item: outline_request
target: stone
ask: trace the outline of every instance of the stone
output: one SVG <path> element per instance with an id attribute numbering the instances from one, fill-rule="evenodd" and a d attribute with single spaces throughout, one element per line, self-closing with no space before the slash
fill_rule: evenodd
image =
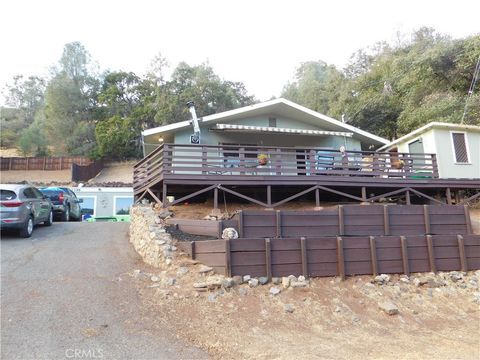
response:
<path id="1" fill-rule="evenodd" d="M 302 275 L 298 277 L 298 281 L 302 282 L 306 282 L 306 280 L 305 276 Z"/>
<path id="2" fill-rule="evenodd" d="M 282 285 L 284 288 L 288 288 L 290 285 L 290 278 L 288 277 L 282 277 Z"/>
<path id="3" fill-rule="evenodd" d="M 202 288 L 207 288 L 207 284 L 204 282 L 196 282 L 198 283 L 193 283 L 193 287 L 197 289 Z"/>
<path id="4" fill-rule="evenodd" d="M 153 282 L 159 282 L 160 280 L 160 278 L 159 277 L 154 275 L 155 276 L 151 276 L 150 280 Z"/>
<path id="5" fill-rule="evenodd" d="M 215 302 L 219 295 L 218 293 L 210 293 L 208 296 L 208 301 L 211 302 Z"/>
<path id="6" fill-rule="evenodd" d="M 171 265 L 173 261 L 171 258 L 167 258 L 165 261 L 166 265 Z"/>
<path id="7" fill-rule="evenodd" d="M 222 281 L 222 288 L 228 289 L 231 288 L 235 286 L 235 283 L 233 279 L 231 278 L 224 278 Z"/>
<path id="8" fill-rule="evenodd" d="M 249 275 L 244 275 L 243 277 L 243 281 L 244 283 L 248 282 L 251 278 L 251 276 Z"/>
<path id="9" fill-rule="evenodd" d="M 304 281 L 291 281 L 290 283 L 290 287 L 295 288 L 306 287 L 308 284 Z"/>
<path id="10" fill-rule="evenodd" d="M 248 285 L 252 288 L 257 287 L 259 284 L 259 280 L 255 278 L 253 278 L 248 281 Z"/>
<path id="11" fill-rule="evenodd" d="M 242 287 L 241 286 L 238 290 L 238 293 L 241 295 L 247 295 L 248 291 L 246 288 Z"/>
<path id="12" fill-rule="evenodd" d="M 284 304 L 284 311 L 288 313 L 293 313 L 295 311 L 295 307 L 291 304 Z"/>
<path id="13" fill-rule="evenodd" d="M 282 290 L 278 287 L 271 287 L 269 291 L 270 294 L 274 296 L 278 295 L 281 291 Z"/>
<path id="14" fill-rule="evenodd" d="M 167 210 L 165 210 L 161 211 L 158 215 L 157 214 L 158 218 L 162 219 L 166 219 L 172 216 L 173 214 L 173 213 Z"/>
<path id="15" fill-rule="evenodd" d="M 272 283 L 276 285 L 278 285 L 282 283 L 282 279 L 278 277 L 272 277 Z"/>
<path id="16" fill-rule="evenodd" d="M 378 304 L 379 308 L 387 314 L 390 315 L 394 315 L 399 313 L 399 310 L 397 306 L 391 302 L 389 301 L 384 301 L 386 302 L 381 302 Z"/>
<path id="17" fill-rule="evenodd" d="M 166 241 L 164 240 L 157 240 L 155 241 L 157 245 L 162 245 L 166 244 Z"/>
<path id="18" fill-rule="evenodd" d="M 258 279 L 260 284 L 263 285 L 264 285 L 268 283 L 268 278 L 266 277 L 259 277 Z"/>
<path id="19" fill-rule="evenodd" d="M 353 317 L 352 315 L 352 322 L 356 323 L 360 321 L 360 318 L 358 316 L 354 315 Z"/>
<path id="20" fill-rule="evenodd" d="M 454 282 L 461 281 L 463 280 L 463 275 L 460 273 L 456 271 L 451 271 L 449 275 L 451 280 Z"/>
<path id="21" fill-rule="evenodd" d="M 288 278 L 290 279 L 290 283 L 292 281 L 297 281 L 297 278 L 293 275 L 289 275 Z"/>
<path id="22" fill-rule="evenodd" d="M 219 276 L 208 276 L 206 280 L 207 287 L 210 289 L 213 289 L 221 287 L 223 282 L 223 278 Z"/>
<path id="23" fill-rule="evenodd" d="M 338 306 L 336 306 L 334 310 L 335 313 L 340 313 L 341 312 L 341 308 Z"/>
<path id="24" fill-rule="evenodd" d="M 430 288 L 438 288 L 444 286 L 444 284 L 432 278 L 429 278 L 427 283 L 426 284 L 427 287 Z"/>
<path id="25" fill-rule="evenodd" d="M 238 239 L 239 236 L 237 230 L 231 227 L 227 228 L 225 228 L 222 233 L 222 239 L 228 240 L 233 239 Z"/>
<path id="26" fill-rule="evenodd" d="M 390 276 L 386 274 L 381 274 L 377 276 L 375 276 L 374 281 L 375 283 L 380 284 L 385 284 L 389 282 L 390 280 Z"/>
<path id="27" fill-rule="evenodd" d="M 150 232 L 149 236 L 150 236 L 151 239 L 154 239 L 156 236 L 156 232 L 152 232 L 154 231 Z"/>
<path id="28" fill-rule="evenodd" d="M 165 285 L 171 286 L 175 285 L 176 281 L 176 278 L 170 277 L 172 278 L 168 278 L 165 283 L 167 284 Z"/>
<path id="29" fill-rule="evenodd" d="M 187 267 L 183 267 L 183 266 L 178 268 L 176 273 L 178 277 L 179 276 L 182 276 L 188 273 L 189 269 Z"/>
<path id="30" fill-rule="evenodd" d="M 241 285 L 243 282 L 243 277 L 241 276 L 236 275 L 238 276 L 233 276 L 233 278 L 232 278 L 236 286 L 237 285 Z"/>
<path id="31" fill-rule="evenodd" d="M 199 271 L 198 269 L 198 273 L 207 273 L 213 270 L 213 268 L 205 265 L 201 265 Z"/>

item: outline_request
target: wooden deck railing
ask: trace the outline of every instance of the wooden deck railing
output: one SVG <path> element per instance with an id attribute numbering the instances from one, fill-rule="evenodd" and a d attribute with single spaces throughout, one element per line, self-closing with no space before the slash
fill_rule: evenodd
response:
<path id="1" fill-rule="evenodd" d="M 336 150 L 316 148 L 268 147 L 264 146 L 204 145 L 193 145 L 163 144 L 134 166 L 134 189 L 139 190 L 160 179 L 164 176 L 179 174 L 198 175 L 206 176 L 211 175 L 236 176 L 319 176 L 330 175 L 363 177 L 424 179 L 433 178 L 438 178 L 438 169 L 435 154 L 392 153 L 384 152 L 356 151 L 347 151 L 343 152 Z M 265 165 L 259 164 L 258 155 L 264 154 L 267 160 Z"/>

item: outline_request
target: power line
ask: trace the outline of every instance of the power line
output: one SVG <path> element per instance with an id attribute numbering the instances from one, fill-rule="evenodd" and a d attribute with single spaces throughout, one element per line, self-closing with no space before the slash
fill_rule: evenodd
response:
<path id="1" fill-rule="evenodd" d="M 462 116 L 461 123 L 462 124 L 464 123 L 464 119 L 466 115 L 468 106 L 469 99 L 473 96 L 474 91 L 480 72 L 480 55 L 479 57 L 476 64 L 476 65 L 473 78 L 472 79 L 465 104 L 464 111 Z"/>

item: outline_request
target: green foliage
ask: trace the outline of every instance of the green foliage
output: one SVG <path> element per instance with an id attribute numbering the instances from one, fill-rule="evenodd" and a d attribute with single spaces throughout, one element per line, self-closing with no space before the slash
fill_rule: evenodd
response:
<path id="1" fill-rule="evenodd" d="M 49 155 L 48 146 L 48 142 L 43 124 L 44 122 L 42 117 L 44 113 L 39 112 L 33 123 L 21 133 L 21 135 L 18 141 L 18 145 L 24 156 L 28 156 L 32 155 L 37 156 L 45 156 Z"/>
<path id="2" fill-rule="evenodd" d="M 378 43 L 371 49 L 363 49 L 354 54 L 346 68 L 341 72 L 323 62 L 307 63 L 301 64 L 296 74 L 295 82 L 286 84 L 282 96 L 323 113 L 339 118 L 343 115 L 350 124 L 384 137 L 394 139 L 432 121 L 460 123 L 465 105 L 467 106 L 464 123 L 480 125 L 480 102 L 478 93 L 467 99 L 467 92 L 473 77 L 476 62 L 480 53 L 480 36 L 476 35 L 463 39 L 454 40 L 436 33 L 432 28 L 422 28 L 413 34 L 411 40 L 392 48 L 384 43 Z"/>
<path id="3" fill-rule="evenodd" d="M 135 157 L 139 155 L 139 148 L 136 141 L 138 136 L 132 119 L 128 118 L 123 118 L 119 115 L 115 115 L 108 119 L 102 121 L 97 124 L 95 132 L 98 145 L 98 151 L 99 155 L 117 159 L 122 159 Z"/>

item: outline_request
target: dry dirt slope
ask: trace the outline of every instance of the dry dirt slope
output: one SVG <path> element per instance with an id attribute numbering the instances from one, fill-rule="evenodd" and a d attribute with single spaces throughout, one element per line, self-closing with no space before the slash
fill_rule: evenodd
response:
<path id="1" fill-rule="evenodd" d="M 427 274 L 422 275 L 435 279 L 433 285 L 415 286 L 414 275 L 407 283 L 395 275 L 387 285 L 370 284 L 371 277 L 352 277 L 343 282 L 330 278 L 312 279 L 308 288 L 282 289 L 281 294 L 274 296 L 268 293 L 272 284 L 251 288 L 245 284 L 226 290 L 217 289 L 199 293 L 193 290 L 192 282 L 204 280 L 204 275 L 198 274 L 199 265 L 190 265 L 186 260 L 179 272 L 177 268 L 164 271 L 150 269 L 151 274 L 137 273 L 139 291 L 147 307 L 156 311 L 159 321 L 168 326 L 180 336 L 205 349 L 215 358 L 222 359 L 470 359 L 480 359 L 480 294 L 479 290 L 480 272 L 470 274 L 457 282 L 451 282 L 448 274 L 433 275 Z M 398 306 L 399 314 L 391 316 L 380 310 L 378 304 L 383 301 L 390 301 Z M 294 310 L 290 313 L 285 311 L 285 304 L 290 304 Z M 151 281 L 151 275 L 157 276 L 156 281 Z"/>

